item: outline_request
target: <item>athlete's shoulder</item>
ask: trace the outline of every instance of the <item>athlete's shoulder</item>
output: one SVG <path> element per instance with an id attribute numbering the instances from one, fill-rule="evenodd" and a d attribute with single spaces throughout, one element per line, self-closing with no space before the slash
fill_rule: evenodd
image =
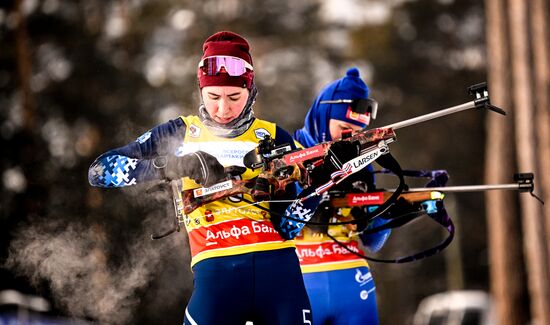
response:
<path id="1" fill-rule="evenodd" d="M 181 121 L 183 123 L 187 126 L 194 124 L 200 123 L 200 118 L 196 115 L 189 115 L 185 116 L 180 116 L 177 120 Z"/>
<path id="2" fill-rule="evenodd" d="M 279 126 L 276 126 L 275 135 L 275 141 L 276 145 L 289 144 L 290 144 L 293 149 L 297 148 L 296 147 L 296 143 L 294 139 L 292 137 L 286 130 Z"/>
<path id="3" fill-rule="evenodd" d="M 272 122 L 254 117 L 254 121 L 251 126 L 252 127 L 263 127 L 267 128 L 275 130 L 274 129 L 276 128 L 276 124 Z"/>
<path id="4" fill-rule="evenodd" d="M 137 138 L 136 142 L 138 142 L 142 144 L 148 141 L 152 141 L 156 142 L 168 137 L 179 136 L 184 136 L 187 126 L 181 118 L 177 118 L 168 121 L 164 123 L 158 125 L 154 127 Z"/>
<path id="5" fill-rule="evenodd" d="M 303 149 L 306 147 L 299 142 L 300 141 L 294 140 L 294 145 L 297 146 L 295 147 L 299 149 Z"/>

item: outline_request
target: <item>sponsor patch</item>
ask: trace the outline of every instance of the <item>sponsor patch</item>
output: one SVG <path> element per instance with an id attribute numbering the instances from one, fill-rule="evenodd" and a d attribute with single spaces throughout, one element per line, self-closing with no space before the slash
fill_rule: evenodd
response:
<path id="1" fill-rule="evenodd" d="M 364 274 L 358 269 L 356 269 L 356 271 L 355 280 L 362 285 L 372 280 L 372 276 L 370 272 L 364 273 Z"/>
<path id="2" fill-rule="evenodd" d="M 139 137 L 138 137 L 136 141 L 140 143 L 141 144 L 142 144 L 146 141 L 151 137 L 151 131 L 148 131 L 142 135 Z"/>
<path id="3" fill-rule="evenodd" d="M 264 139 L 266 135 L 267 135 L 271 136 L 269 132 L 265 129 L 264 128 L 254 129 L 255 136 L 259 139 Z"/>
<path id="4" fill-rule="evenodd" d="M 380 141 L 377 146 L 370 149 L 366 153 L 355 158 L 343 164 L 342 169 L 343 170 L 349 173 L 354 173 L 362 169 L 377 159 L 382 155 L 388 152 L 388 148 L 384 141 Z"/>
<path id="5" fill-rule="evenodd" d="M 230 180 L 219 183 L 207 188 L 199 188 L 194 190 L 193 193 L 195 198 L 203 196 L 222 191 L 227 189 L 231 189 L 232 187 L 232 182 L 233 181 Z"/>
<path id="6" fill-rule="evenodd" d="M 193 124 L 192 123 L 189 127 L 189 134 L 191 137 L 198 138 L 200 136 L 201 130 L 200 128 Z"/>
<path id="7" fill-rule="evenodd" d="M 376 205 L 380 205 L 380 204 L 384 203 L 384 196 L 383 192 L 373 192 L 371 193 L 355 193 L 347 195 L 347 204 L 350 206 Z"/>
<path id="8" fill-rule="evenodd" d="M 284 156 L 284 160 L 286 164 L 291 164 L 305 161 L 311 159 L 324 156 L 325 152 L 324 151 L 324 145 L 318 145 L 313 147 L 288 154 Z"/>

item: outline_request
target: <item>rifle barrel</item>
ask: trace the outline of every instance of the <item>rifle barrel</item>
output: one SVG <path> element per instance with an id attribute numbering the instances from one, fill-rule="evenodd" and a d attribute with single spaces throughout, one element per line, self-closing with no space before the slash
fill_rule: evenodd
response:
<path id="1" fill-rule="evenodd" d="M 507 190 L 528 189 L 532 188 L 532 184 L 514 183 L 509 184 L 483 185 L 456 186 L 442 187 L 433 187 L 415 188 L 411 188 L 403 193 L 412 192 L 433 191 L 437 191 L 445 193 L 454 192 L 471 192 L 493 190 Z M 393 190 L 388 191 L 394 191 Z"/>
<path id="2" fill-rule="evenodd" d="M 423 115 L 413 118 L 398 122 L 382 127 L 380 128 L 391 128 L 395 130 L 412 125 L 444 116 L 452 114 L 458 112 L 474 108 L 476 108 L 476 101 L 471 101 L 466 103 L 455 106 L 437 111 Z"/>

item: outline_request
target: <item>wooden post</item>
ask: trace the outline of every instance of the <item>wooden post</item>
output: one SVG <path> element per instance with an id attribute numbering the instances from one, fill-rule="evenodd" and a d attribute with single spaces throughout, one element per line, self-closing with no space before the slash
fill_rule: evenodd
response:
<path id="1" fill-rule="evenodd" d="M 538 193 L 540 193 L 544 201 L 548 203 L 543 207 L 544 217 L 546 224 L 546 233 L 547 253 L 550 253 L 550 211 L 550 109 L 549 105 L 550 79 L 550 71 L 548 43 L 548 8 L 545 0 L 534 0 L 533 3 L 531 25 L 535 83 L 535 103 L 536 109 L 535 114 L 537 142 L 537 162 L 541 172 L 537 174 L 536 183 Z"/>
<path id="2" fill-rule="evenodd" d="M 536 141 L 535 134 L 533 96 L 529 55 L 527 5 L 531 3 L 523 0 L 509 0 L 508 14 L 510 21 L 511 63 L 513 79 L 513 88 L 515 113 L 514 117 L 516 129 L 516 153 L 519 170 L 534 172 L 537 176 L 535 146 Z M 528 196 L 521 196 L 520 200 L 522 215 L 524 249 L 526 260 L 526 266 L 531 304 L 531 313 L 534 321 L 538 324 L 550 324 L 550 301 L 548 264 L 544 234 L 542 211 L 540 203 Z"/>
<path id="3" fill-rule="evenodd" d="M 505 191 L 489 191 L 485 193 L 486 201 L 486 206 L 490 268 L 491 292 L 495 305 L 497 323 L 504 325 L 526 324 L 529 319 L 529 312 L 520 302 L 524 294 L 523 271 L 521 261 L 521 240 L 519 230 L 519 219 L 514 197 L 516 193 Z M 486 184 L 507 183 L 514 170 L 514 154 L 513 145 L 510 140 L 513 139 L 513 112 L 511 108 L 511 84 L 509 70 L 509 61 L 506 18 L 503 0 L 486 0 L 486 28 L 489 93 L 494 104 L 505 109 L 509 115 L 505 117 L 495 114 L 487 114 L 487 135 L 485 159 L 485 180 Z"/>

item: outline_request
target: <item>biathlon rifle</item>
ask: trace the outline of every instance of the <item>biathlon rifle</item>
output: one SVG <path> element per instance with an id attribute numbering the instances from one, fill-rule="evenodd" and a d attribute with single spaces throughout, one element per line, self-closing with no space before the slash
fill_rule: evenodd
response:
<path id="1" fill-rule="evenodd" d="M 406 176 L 430 178 L 428 187 L 406 189 L 398 197 L 395 205 L 379 218 L 386 219 L 382 222 L 374 223 L 354 233 L 356 235 L 368 235 L 403 226 L 419 217 L 426 215 L 446 230 L 448 234 L 445 239 L 433 247 L 408 256 L 390 259 L 380 259 L 359 254 L 352 250 L 332 236 L 327 230 L 327 225 L 350 224 L 358 223 L 356 220 L 340 221 L 328 221 L 339 215 L 346 215 L 340 211 L 348 208 L 348 212 L 354 219 L 357 215 L 368 214 L 372 208 L 384 203 L 392 194 L 396 190 L 378 190 L 370 192 L 356 193 L 348 193 L 340 191 L 329 191 L 325 194 L 326 204 L 321 211 L 317 211 L 315 221 L 309 223 L 310 229 L 314 232 L 327 236 L 340 246 L 353 254 L 370 261 L 385 263 L 404 263 L 414 261 L 431 256 L 443 250 L 452 242 L 455 232 L 455 227 L 444 206 L 443 201 L 447 193 L 488 191 L 493 190 L 516 190 L 520 192 L 528 192 L 543 204 L 542 200 L 534 194 L 534 173 L 514 173 L 514 183 L 504 184 L 453 186 L 444 186 L 448 179 L 448 174 L 445 170 L 427 171 L 414 171 L 408 170 L 403 172 Z M 382 169 L 381 173 L 390 173 Z M 358 228 L 354 225 L 352 229 Z"/>
<path id="2" fill-rule="evenodd" d="M 249 180 L 243 180 L 228 176 L 226 180 L 207 188 L 202 187 L 174 193 L 175 200 L 181 200 L 180 210 L 176 212 L 176 227 L 168 232 L 175 232 L 180 225 L 178 220 L 183 220 L 183 216 L 189 214 L 202 205 L 228 197 L 243 194 L 249 194 L 256 203 L 269 201 L 273 195 L 284 193 L 286 186 L 292 183 L 296 182 L 305 189 L 313 185 L 312 173 L 324 163 L 324 159 L 333 144 L 340 141 L 349 141 L 360 144 L 360 151 L 358 156 L 340 165 L 341 169 L 331 174 L 328 182 L 318 187 L 307 197 L 298 199 L 303 201 L 312 196 L 320 195 L 353 174 L 375 161 L 399 175 L 400 167 L 389 153 L 388 145 L 396 140 L 395 130 L 408 126 L 470 109 L 487 109 L 505 115 L 504 110 L 491 105 L 486 82 L 468 87 L 469 94 L 475 96 L 474 100 L 455 106 L 378 128 L 345 134 L 341 139 L 322 143 L 313 147 L 304 149 L 292 149 L 290 144 L 275 146 L 274 140 L 268 136 L 261 140 L 256 148 L 245 155 L 243 162 L 246 167 L 253 169 L 261 168 L 259 176 Z M 400 184 L 383 206 L 377 211 L 377 215 L 382 214 L 397 198 L 405 188 L 403 177 L 400 176 Z M 387 161 L 382 165 L 383 160 Z"/>
<path id="3" fill-rule="evenodd" d="M 411 203 L 420 202 L 431 200 L 440 200 L 445 197 L 445 193 L 468 192 L 474 192 L 494 190 L 516 190 L 520 192 L 528 192 L 534 197 L 541 202 L 543 201 L 533 193 L 534 189 L 534 173 L 516 173 L 514 176 L 514 183 L 485 185 L 474 185 L 435 187 L 407 188 L 397 198 Z M 396 189 L 389 190 L 357 193 L 347 193 L 339 191 L 329 192 L 330 200 L 330 205 L 335 208 L 340 208 L 360 206 L 375 206 L 381 204 L 387 200 Z"/>
<path id="4" fill-rule="evenodd" d="M 288 184 L 297 182 L 305 189 L 313 185 L 312 172 L 324 163 L 324 159 L 333 144 L 340 141 L 350 141 L 360 144 L 360 155 L 340 165 L 341 169 L 330 175 L 330 181 L 318 187 L 312 195 L 320 195 L 349 176 L 390 153 L 388 145 L 396 140 L 395 130 L 430 120 L 470 109 L 487 109 L 505 115 L 504 110 L 491 105 L 486 82 L 468 87 L 468 92 L 476 98 L 469 102 L 378 128 L 359 131 L 355 133 L 347 133 L 340 139 L 322 143 L 306 149 L 292 149 L 290 144 L 275 146 L 274 140 L 267 136 L 263 139 L 255 149 L 245 155 L 243 161 L 245 166 L 252 169 L 262 168 L 258 178 L 250 180 L 242 180 L 230 178 L 209 188 L 201 188 L 184 191 L 183 196 L 184 213 L 188 214 L 204 204 L 227 197 L 242 194 L 250 194 L 254 201 L 268 201 L 272 196 L 283 192 Z M 400 189 L 404 189 L 403 183 Z"/>

